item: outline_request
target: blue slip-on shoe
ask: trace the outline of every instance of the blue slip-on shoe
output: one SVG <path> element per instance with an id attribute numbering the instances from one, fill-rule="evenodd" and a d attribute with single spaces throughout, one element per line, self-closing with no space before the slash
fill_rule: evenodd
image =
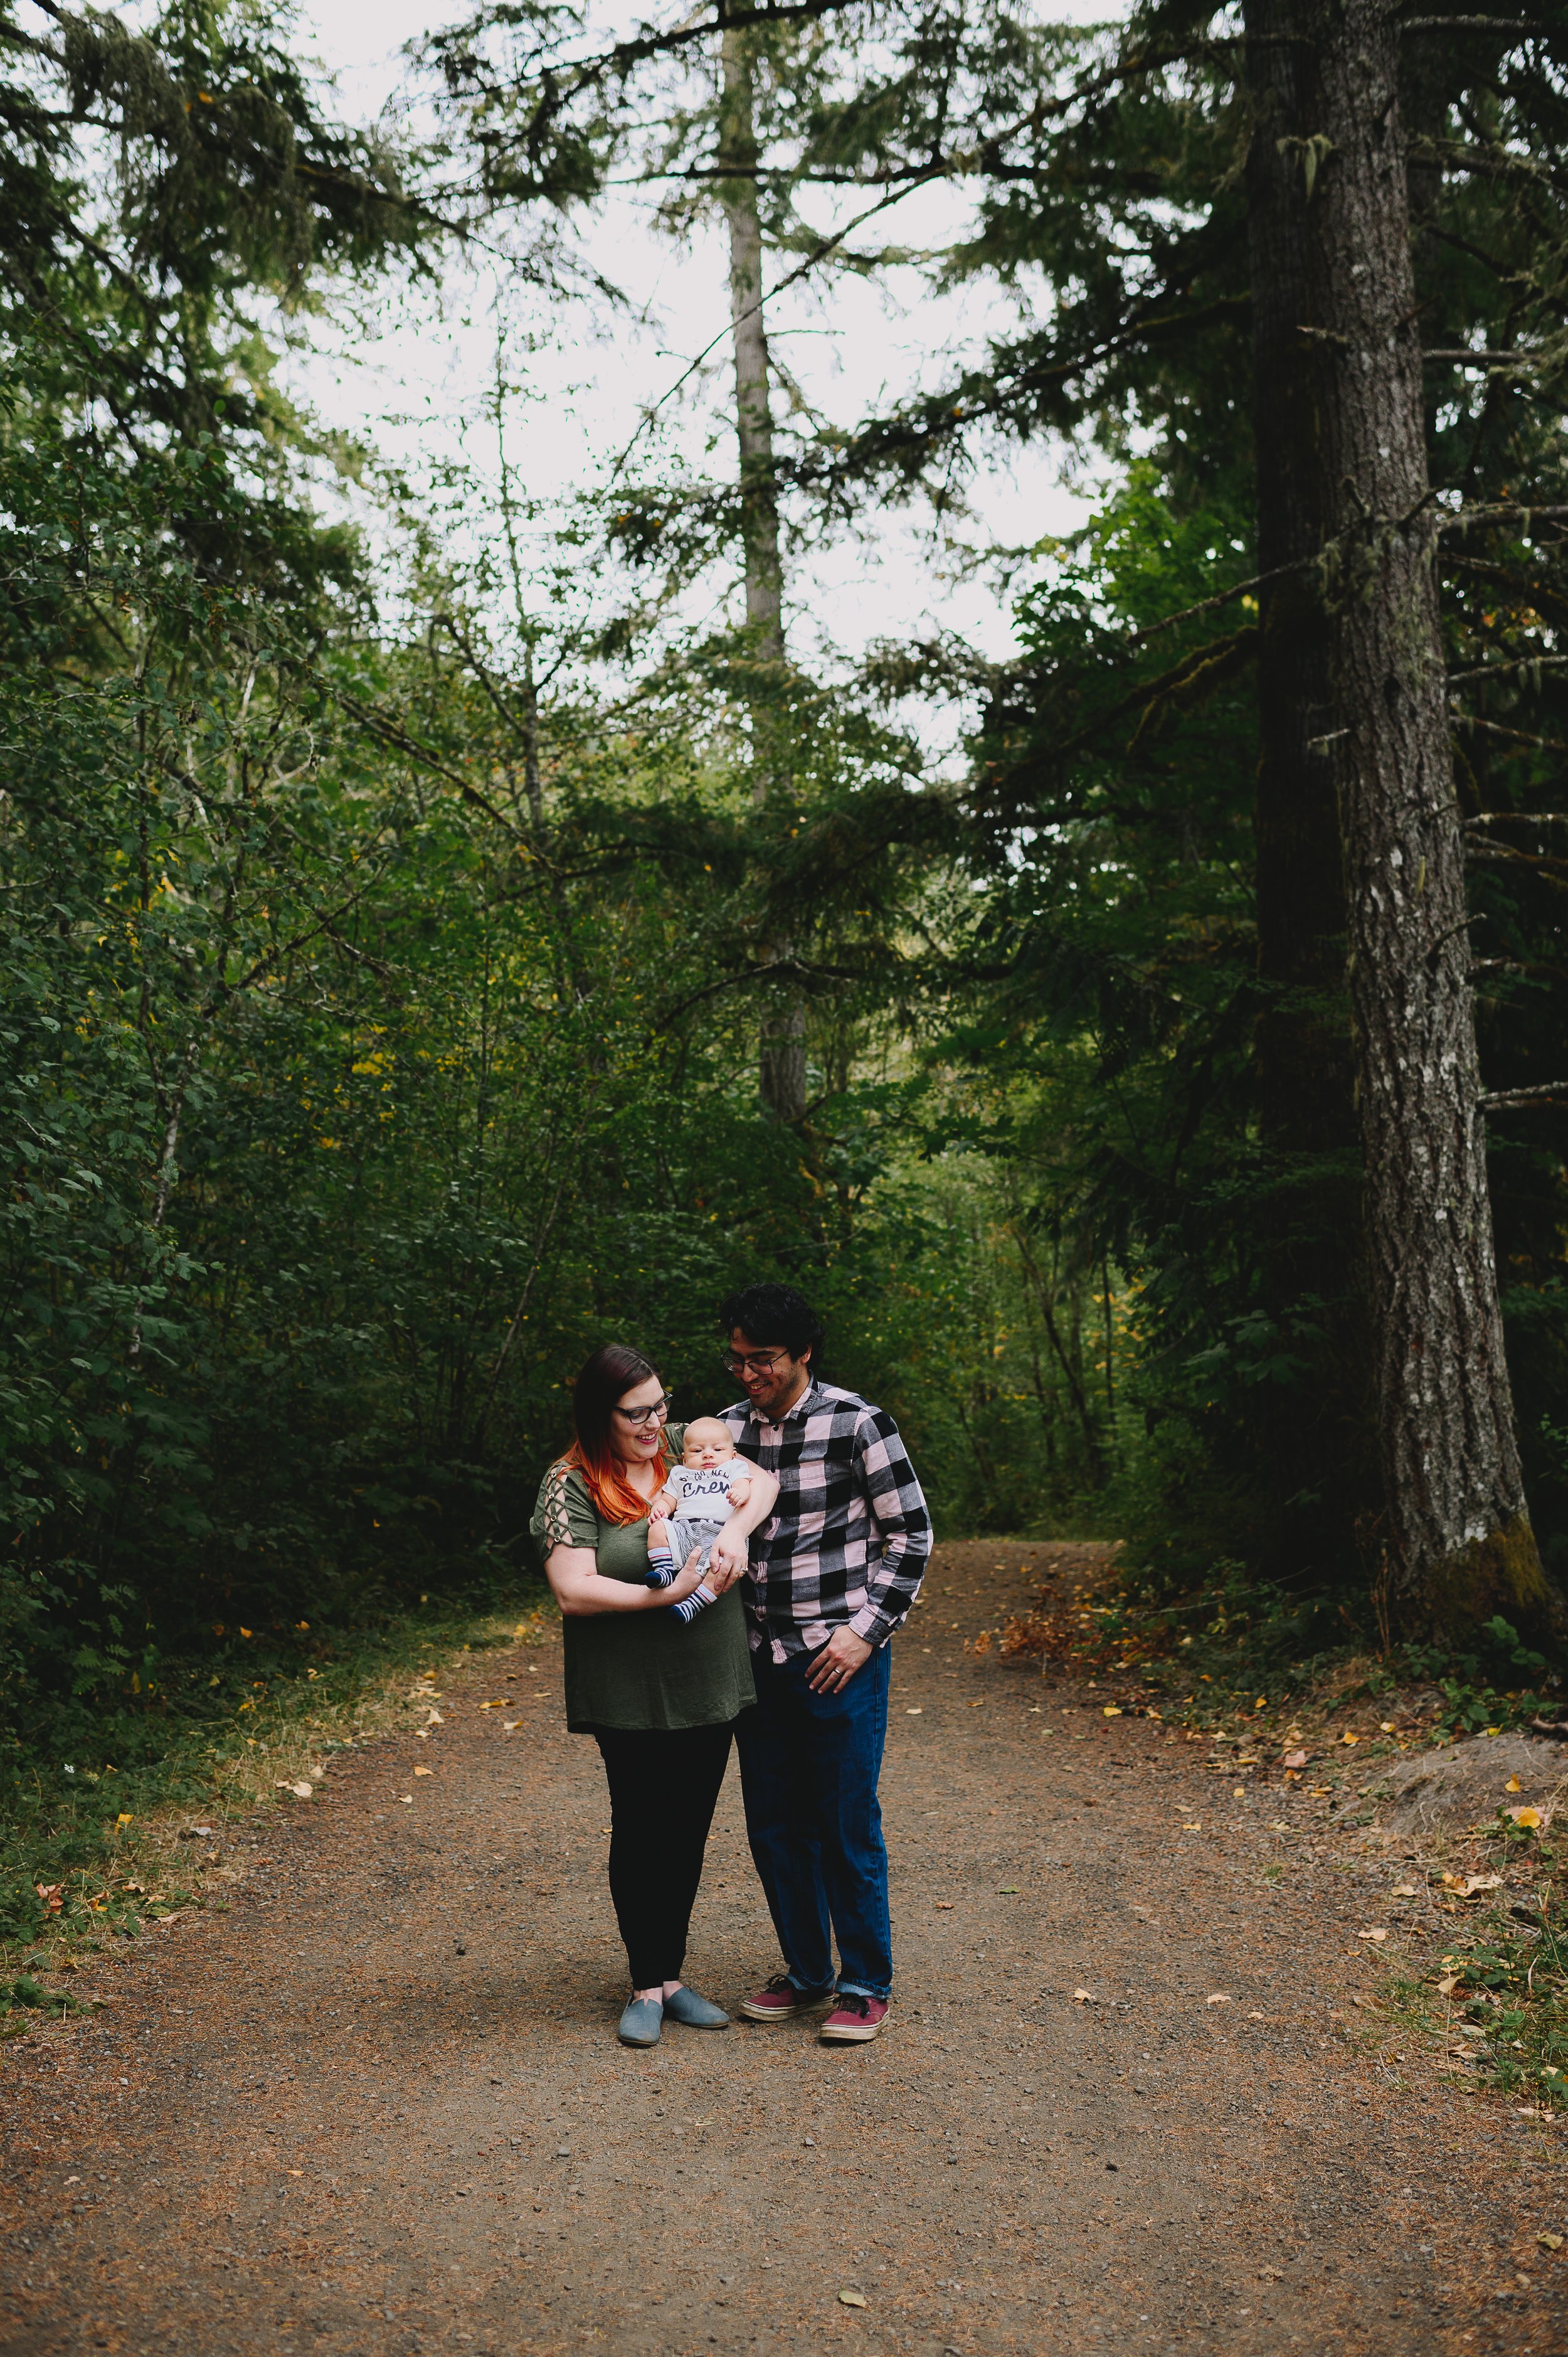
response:
<path id="1" fill-rule="evenodd" d="M 693 2029 L 716 2029 L 731 2026 L 731 2018 L 719 2006 L 682 1985 L 663 2000 L 663 2012 L 668 2018 Z"/>
<path id="2" fill-rule="evenodd" d="M 618 2034 L 621 2043 L 636 2048 L 650 2048 L 659 2043 L 664 2007 L 658 1999 L 635 1997 L 628 2001 L 620 2018 Z"/>

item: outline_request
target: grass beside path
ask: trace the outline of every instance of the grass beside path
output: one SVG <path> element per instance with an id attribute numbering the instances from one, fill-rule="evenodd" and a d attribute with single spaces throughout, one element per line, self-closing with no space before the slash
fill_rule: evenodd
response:
<path id="1" fill-rule="evenodd" d="M 63 1710 L 30 1746 L 15 1745 L 10 1794 L 0 1805 L 0 2037 L 18 2034 L 41 2016 L 77 2010 L 68 1981 L 83 1959 L 196 1905 L 220 1903 L 235 1871 L 225 1856 L 229 1825 L 263 1805 L 306 1806 L 338 1754 L 428 1716 L 433 1705 L 420 1676 L 494 1646 L 541 1643 L 554 1609 L 540 1582 L 529 1581 L 510 1596 L 458 1600 L 434 1598 L 371 1629 L 325 1627 L 228 1631 L 223 1653 L 169 1669 L 152 1688 L 124 1694 L 115 1706 Z"/>

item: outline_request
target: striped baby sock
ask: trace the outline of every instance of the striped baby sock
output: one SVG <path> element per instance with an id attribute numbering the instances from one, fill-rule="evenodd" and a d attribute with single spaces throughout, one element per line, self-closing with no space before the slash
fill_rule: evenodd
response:
<path id="1" fill-rule="evenodd" d="M 670 1609 L 683 1622 L 689 1622 L 703 1609 L 717 1600 L 713 1592 L 704 1584 L 699 1586 L 691 1596 L 672 1605 Z"/>

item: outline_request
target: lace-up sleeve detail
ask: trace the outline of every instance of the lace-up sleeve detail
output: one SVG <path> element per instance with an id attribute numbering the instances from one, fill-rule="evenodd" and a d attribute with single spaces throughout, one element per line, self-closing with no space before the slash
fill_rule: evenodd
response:
<path id="1" fill-rule="evenodd" d="M 530 1529 L 539 1544 L 542 1558 L 559 1545 L 596 1548 L 598 1538 L 596 1517 L 579 1475 L 562 1465 L 550 1467 L 541 1486 Z"/>

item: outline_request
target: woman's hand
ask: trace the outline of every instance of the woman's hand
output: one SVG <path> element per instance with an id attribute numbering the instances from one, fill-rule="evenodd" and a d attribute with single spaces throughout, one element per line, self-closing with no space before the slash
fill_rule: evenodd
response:
<path id="1" fill-rule="evenodd" d="M 652 1591 L 653 1597 L 667 1606 L 681 1602 L 693 1593 L 704 1577 L 702 1567 L 702 1549 L 698 1547 L 693 1549 L 671 1585 L 660 1590 Z M 715 1593 L 720 1592 L 709 1573 L 709 1584 Z"/>

